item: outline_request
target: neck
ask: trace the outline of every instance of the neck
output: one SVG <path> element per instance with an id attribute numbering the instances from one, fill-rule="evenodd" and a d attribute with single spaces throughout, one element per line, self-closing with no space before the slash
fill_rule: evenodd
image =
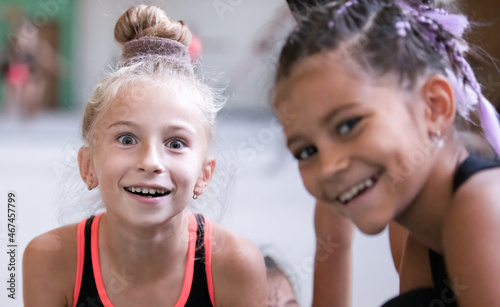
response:
<path id="1" fill-rule="evenodd" d="M 189 219 L 186 212 L 182 212 L 165 223 L 154 228 L 143 228 L 126 224 L 119 220 L 115 216 L 108 214 L 103 215 L 100 222 L 99 237 L 99 248 L 101 252 L 101 259 L 106 258 L 114 271 L 120 274 L 129 275 L 136 283 L 145 280 L 150 281 L 157 277 L 165 276 L 165 272 L 173 271 L 172 269 L 180 266 L 184 267 L 188 245 L 189 232 L 188 227 Z"/>
<path id="2" fill-rule="evenodd" d="M 422 189 L 414 200 L 408 207 L 396 220 L 400 224 L 408 229 L 413 236 L 422 243 L 435 251 L 439 253 L 443 253 L 442 242 L 442 234 L 443 224 L 453 197 L 453 179 L 458 166 L 467 158 L 468 153 L 462 145 L 458 150 L 456 146 L 445 146 L 437 155 L 433 165 L 431 165 L 429 176 Z"/>

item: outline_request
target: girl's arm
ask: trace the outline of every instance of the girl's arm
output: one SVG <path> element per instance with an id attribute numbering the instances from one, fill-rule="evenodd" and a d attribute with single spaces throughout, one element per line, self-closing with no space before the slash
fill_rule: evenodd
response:
<path id="1" fill-rule="evenodd" d="M 266 271 L 263 257 L 258 248 L 247 239 L 222 227 L 214 223 L 213 228 L 212 261 L 212 268 L 216 307 L 267 307 L 267 284 Z"/>
<path id="2" fill-rule="evenodd" d="M 72 297 L 76 272 L 76 225 L 70 225 L 48 232 L 33 239 L 28 245 L 25 250 L 23 258 L 23 298 L 25 307 L 52 306 L 59 307 L 65 307 L 72 303 Z M 74 233 L 74 239 L 70 238 L 68 232 Z"/>
<path id="3" fill-rule="evenodd" d="M 354 227 L 350 221 L 335 212 L 325 203 L 317 200 L 315 214 L 315 227 L 317 239 L 317 243 L 315 261 L 314 282 L 313 307 L 347 307 L 351 305 L 351 245 Z"/>
<path id="4" fill-rule="evenodd" d="M 476 176 L 471 177 L 455 194 L 454 199 L 445 220 L 442 239 L 449 280 L 449 284 L 453 288 L 459 307 L 490 306 L 500 306 L 499 286 L 500 282 L 500 191 L 498 187 L 498 179 L 500 175 L 500 170 L 484 171 Z M 446 293 L 446 299 L 453 295 Z"/>

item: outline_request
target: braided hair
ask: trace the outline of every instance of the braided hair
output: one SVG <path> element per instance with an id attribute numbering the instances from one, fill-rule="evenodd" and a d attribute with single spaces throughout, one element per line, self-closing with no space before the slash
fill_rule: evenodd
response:
<path id="1" fill-rule="evenodd" d="M 482 93 L 482 89 L 465 57 L 470 49 L 463 36 L 470 26 L 467 17 L 461 14 L 452 14 L 442 8 L 437 8 L 433 0 L 350 0 L 348 1 L 332 1 L 325 4 L 309 8 L 307 13 L 299 21 L 298 25 L 288 38 L 281 52 L 277 71 L 276 82 L 288 76 L 293 68 L 300 60 L 324 51 L 335 51 L 340 50 L 362 69 L 378 77 L 390 74 L 396 75 L 402 87 L 413 90 L 419 78 L 426 75 L 438 73 L 448 77 L 455 93 L 458 117 L 468 120 L 471 110 L 478 110 L 482 128 L 486 137 L 496 152 L 500 155 L 500 126 L 495 109 Z"/>

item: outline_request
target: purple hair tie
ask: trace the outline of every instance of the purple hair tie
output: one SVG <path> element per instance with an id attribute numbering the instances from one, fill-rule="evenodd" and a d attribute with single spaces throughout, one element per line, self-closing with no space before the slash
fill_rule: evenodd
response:
<path id="1" fill-rule="evenodd" d="M 397 21 L 395 25 L 396 29 L 397 27 L 397 32 L 400 37 L 406 37 L 407 35 L 407 30 L 411 29 L 411 24 L 407 21 Z"/>
<path id="2" fill-rule="evenodd" d="M 457 38 L 461 38 L 466 29 L 470 26 L 466 16 L 457 14 L 447 14 L 446 11 L 440 10 L 431 10 L 431 11 L 424 13 L 425 19 L 431 20 L 435 23 L 439 24 L 444 30 L 450 33 Z"/>
<path id="3" fill-rule="evenodd" d="M 456 49 L 454 55 L 455 59 L 460 65 L 464 80 L 464 94 L 465 98 L 469 98 L 470 103 L 468 104 L 459 105 L 459 111 L 466 112 L 474 105 L 477 105 L 481 126 L 482 127 L 486 138 L 494 149 L 496 153 L 500 156 L 500 123 L 498 114 L 493 106 L 482 93 L 481 87 L 476 78 L 470 65 Z M 476 96 L 474 99 L 471 95 L 467 93 L 467 86 Z"/>
<path id="4" fill-rule="evenodd" d="M 479 99 L 479 115 L 482 127 L 485 134 L 486 138 L 499 156 L 500 156 L 500 125 L 499 121 L 498 114 L 495 109 L 492 105 L 485 97 L 481 95 Z"/>

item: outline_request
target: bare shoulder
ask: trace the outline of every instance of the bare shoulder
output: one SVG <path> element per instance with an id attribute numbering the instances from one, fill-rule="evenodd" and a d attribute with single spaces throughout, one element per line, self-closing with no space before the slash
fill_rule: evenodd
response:
<path id="1" fill-rule="evenodd" d="M 459 305 L 463 307 L 484 305 L 495 306 L 500 304 L 500 298 L 497 294 L 497 286 L 500 281 L 500 264 L 497 259 L 500 252 L 500 240 L 497 239 L 500 232 L 500 190 L 497 183 L 500 178 L 500 168 L 483 171 L 469 178 L 456 192 L 447 213 L 443 227 L 443 249 L 450 280 L 456 283 L 455 288 L 461 293 L 457 293 Z"/>
<path id="2" fill-rule="evenodd" d="M 73 224 L 55 229 L 34 238 L 28 245 L 25 250 L 23 258 L 23 280 L 24 306 L 39 306 L 43 305 L 58 306 L 69 306 L 72 302 L 72 295 L 76 276 L 77 254 L 77 224 Z"/>
<path id="3" fill-rule="evenodd" d="M 266 270 L 262 254 L 256 246 L 250 241 L 244 237 L 216 223 L 213 223 L 212 264 L 215 299 L 218 306 L 266 306 L 267 288 Z"/>
<path id="4" fill-rule="evenodd" d="M 500 191 L 498 183 L 500 179 L 500 168 L 497 168 L 483 171 L 469 178 L 455 193 L 446 215 L 443 232 L 447 240 L 454 240 L 453 232 L 465 228 L 463 226 L 475 226 L 485 230 L 489 229 L 493 230 L 500 226 L 500 224 L 491 222 L 499 221 L 500 215 Z M 468 228 L 467 232 L 473 235 L 477 230 Z"/>

